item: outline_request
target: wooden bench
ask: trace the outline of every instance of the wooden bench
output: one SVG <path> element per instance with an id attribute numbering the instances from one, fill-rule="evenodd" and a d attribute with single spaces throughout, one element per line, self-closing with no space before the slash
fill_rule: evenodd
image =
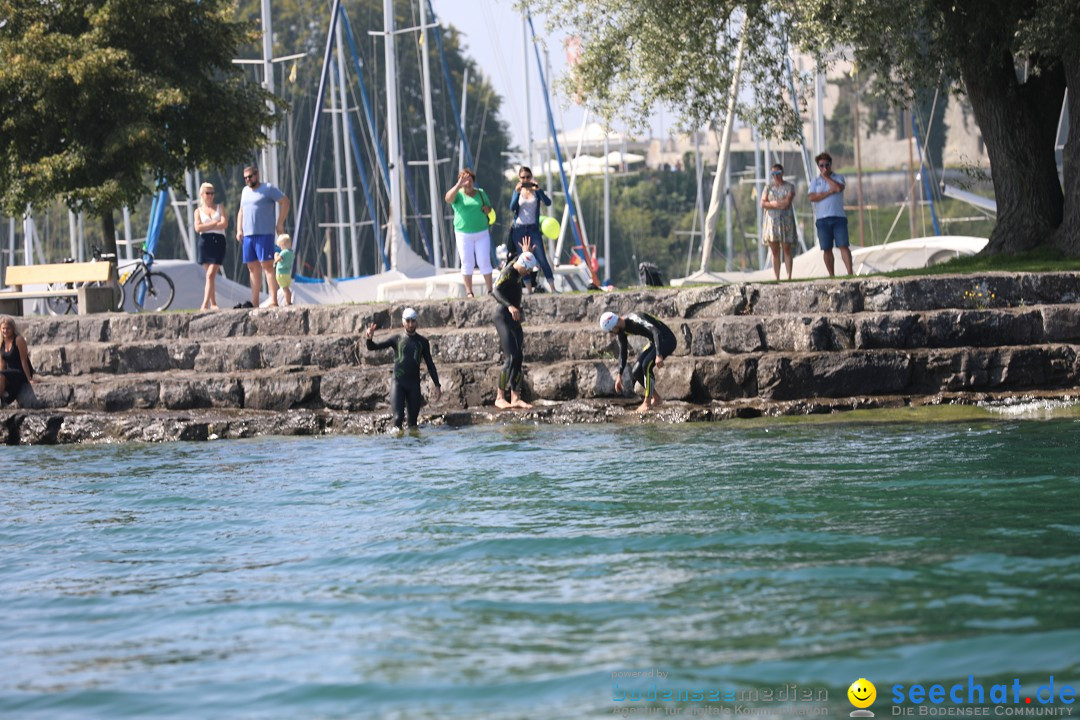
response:
<path id="1" fill-rule="evenodd" d="M 107 283 L 114 271 L 110 262 L 83 262 L 6 267 L 4 282 L 13 290 L 0 292 L 0 314 L 23 315 L 23 299 L 77 298 L 79 315 L 113 310 L 114 289 L 105 285 L 86 286 L 82 283 Z M 22 291 L 24 285 L 52 285 L 54 289 L 46 289 Z M 55 287 L 67 284 L 80 284 L 79 287 Z"/>

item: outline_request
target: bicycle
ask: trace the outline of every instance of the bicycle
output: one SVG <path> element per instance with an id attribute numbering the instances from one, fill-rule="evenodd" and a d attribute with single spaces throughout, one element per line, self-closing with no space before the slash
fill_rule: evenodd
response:
<path id="1" fill-rule="evenodd" d="M 154 255 L 144 247 L 140 247 L 140 258 L 134 262 L 117 269 L 121 273 L 114 285 L 114 307 L 119 310 L 123 308 L 127 293 L 126 286 L 133 286 L 132 299 L 136 312 L 151 311 L 163 311 L 169 308 L 175 296 L 175 287 L 172 279 L 162 272 L 150 269 L 154 261 Z M 77 312 L 77 298 L 71 297 L 47 298 L 46 303 L 50 313 L 60 315 Z M 116 255 L 104 252 L 92 245 L 93 261 L 105 261 L 114 262 Z M 72 289 L 72 283 L 63 286 Z M 75 262 L 69 258 L 64 262 Z"/>
<path id="2" fill-rule="evenodd" d="M 119 269 L 119 301 L 117 307 L 122 308 L 126 297 L 126 286 L 133 286 L 132 299 L 137 312 L 149 311 L 160 312 L 168 309 L 175 298 L 175 288 L 173 280 L 162 272 L 150 269 L 155 259 L 153 254 L 143 246 L 140 249 L 140 258 L 134 262 Z"/>

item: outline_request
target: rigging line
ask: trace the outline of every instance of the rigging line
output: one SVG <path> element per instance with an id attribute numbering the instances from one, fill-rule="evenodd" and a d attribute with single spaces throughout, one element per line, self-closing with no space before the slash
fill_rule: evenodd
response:
<path id="1" fill-rule="evenodd" d="M 356 127 L 363 125 L 358 118 L 356 123 L 352 122 L 346 122 L 349 135 L 349 143 L 360 178 L 363 196 L 368 209 L 375 235 L 377 248 L 384 268 L 389 266 L 389 259 L 383 250 L 376 208 L 371 191 L 371 185 L 366 168 L 366 164 L 361 156 L 361 143 L 356 134 Z M 348 87 L 350 96 L 352 95 L 351 83 Z M 348 108 L 344 108 L 342 112 L 348 112 Z"/>
<path id="2" fill-rule="evenodd" d="M 511 89 L 515 87 L 514 83 L 509 80 L 508 73 L 511 64 L 506 62 L 500 39 L 500 34 L 496 26 L 490 5 L 484 4 L 481 12 L 488 34 L 488 38 L 493 40 L 492 44 L 495 52 L 496 68 L 500 80 L 505 88 Z M 519 106 L 515 103 L 509 102 L 512 108 L 511 112 L 513 121 L 516 127 L 520 128 L 526 125 L 524 118 Z M 476 154 L 479 155 L 479 148 Z"/>
<path id="3" fill-rule="evenodd" d="M 466 164 L 471 167 L 475 167 L 469 144 L 460 120 L 460 111 L 456 97 L 456 91 L 445 55 L 442 39 L 442 29 L 432 5 L 431 0 L 420 0 L 428 2 L 430 21 L 435 25 L 434 33 L 445 80 L 451 105 L 453 110 L 455 123 L 458 132 L 458 136 L 462 143 L 465 156 Z"/>
<path id="4" fill-rule="evenodd" d="M 476 147 L 476 157 L 478 161 L 481 156 L 481 152 L 487 118 L 488 118 L 490 101 L 492 94 L 491 86 L 485 83 L 485 89 L 483 109 Z"/>

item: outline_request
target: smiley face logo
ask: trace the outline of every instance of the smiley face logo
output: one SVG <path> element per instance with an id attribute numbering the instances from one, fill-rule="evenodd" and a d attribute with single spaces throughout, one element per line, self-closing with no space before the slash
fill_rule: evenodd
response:
<path id="1" fill-rule="evenodd" d="M 873 704 L 876 698 L 876 688 L 871 682 L 864 678 L 861 678 L 852 683 L 848 690 L 848 698 L 853 706 L 860 709 L 864 709 Z M 866 715 L 872 716 L 871 713 L 862 712 L 858 713 L 852 713 L 853 716 L 857 714 L 861 716 Z"/>

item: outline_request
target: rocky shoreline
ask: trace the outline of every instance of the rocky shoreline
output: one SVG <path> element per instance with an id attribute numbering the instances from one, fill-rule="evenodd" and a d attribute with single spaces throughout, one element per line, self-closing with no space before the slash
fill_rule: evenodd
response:
<path id="1" fill-rule="evenodd" d="M 493 302 L 487 298 L 411 303 L 420 313 L 421 331 L 430 339 L 444 387 L 444 400 L 421 413 L 424 424 L 452 427 L 498 423 L 711 422 L 743 418 L 818 415 L 856 409 L 1019 401 L 1024 398 L 1075 401 L 1080 385 L 1080 278 L 1074 273 L 926 277 L 906 279 L 865 278 L 807 283 L 756 284 L 530 297 L 526 304 L 526 397 L 537 405 L 532 411 L 499 412 L 491 405 L 501 357 L 490 318 Z M 25 319 L 20 325 L 44 378 L 19 405 L 0 410 L 6 444 L 196 441 L 264 435 L 372 434 L 388 431 L 389 353 L 367 353 L 360 332 L 372 320 L 387 328 L 407 303 L 231 311 Z M 679 337 L 680 347 L 659 373 L 660 387 L 671 401 L 655 414 L 639 418 L 633 396 L 614 396 L 615 343 L 594 325 L 600 313 L 609 309 L 622 313 L 641 308 L 666 320 Z"/>

